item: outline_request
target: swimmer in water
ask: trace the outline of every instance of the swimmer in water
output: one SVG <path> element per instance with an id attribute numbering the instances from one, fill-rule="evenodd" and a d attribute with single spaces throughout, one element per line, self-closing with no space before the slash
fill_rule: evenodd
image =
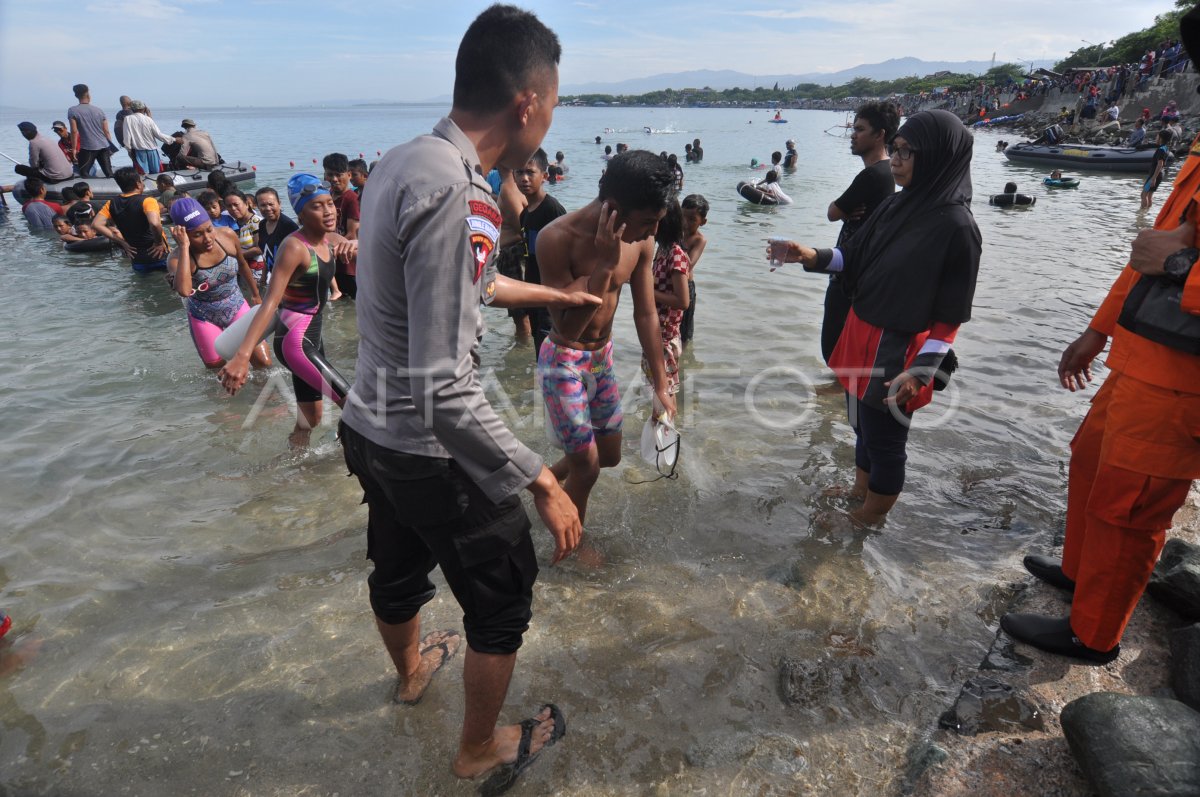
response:
<path id="1" fill-rule="evenodd" d="M 168 273 L 172 275 L 174 289 L 186 302 L 189 326 L 194 345 L 205 366 L 211 369 L 223 367 L 225 360 L 216 352 L 215 341 L 222 331 L 250 309 L 237 283 L 240 275 L 251 288 L 250 305 L 257 305 L 262 302 L 251 270 L 244 257 L 236 234 L 231 229 L 214 227 L 209 215 L 199 202 L 189 197 L 181 197 L 172 203 L 170 214 L 173 225 L 170 232 L 178 245 L 168 259 Z M 252 359 L 256 367 L 268 367 L 272 362 L 264 344 L 259 343 L 253 350 Z"/>
<path id="2" fill-rule="evenodd" d="M 252 350 L 272 326 L 277 308 L 283 331 L 275 336 L 274 347 L 277 358 L 291 371 L 299 413 L 288 443 L 293 447 L 307 447 L 312 429 L 320 424 L 322 417 L 322 394 L 342 407 L 350 387 L 349 382 L 326 360 L 322 339 L 322 311 L 328 299 L 338 257 L 357 255 L 357 241 L 350 241 L 336 233 L 337 209 L 329 184 L 312 175 L 299 173 L 288 181 L 288 194 L 301 229 L 286 238 L 276 255 L 267 296 L 236 353 L 217 375 L 230 395 L 236 394 L 246 382 Z"/>

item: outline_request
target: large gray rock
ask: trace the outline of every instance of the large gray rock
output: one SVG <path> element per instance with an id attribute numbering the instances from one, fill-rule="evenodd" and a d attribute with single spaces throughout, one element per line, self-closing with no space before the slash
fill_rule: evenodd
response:
<path id="1" fill-rule="evenodd" d="M 1146 590 L 1158 600 L 1190 620 L 1200 620 L 1200 547 L 1178 539 L 1169 539 L 1165 545 Z"/>
<path id="2" fill-rule="evenodd" d="M 1023 728 L 1031 730 L 1044 730 L 1044 720 L 1038 708 L 1020 694 L 1011 686 L 986 676 L 977 675 L 966 681 L 953 707 L 939 718 L 939 727 L 957 732 L 961 735 L 973 735 L 983 732 L 1013 732 Z"/>
<path id="3" fill-rule="evenodd" d="M 1200 711 L 1200 623 L 1173 631 L 1169 638 L 1171 654 L 1171 685 L 1177 698 L 1194 709 Z"/>
<path id="4" fill-rule="evenodd" d="M 1080 766 L 1102 797 L 1127 797 L 1131 795 L 1154 795 L 1158 797 L 1194 797 L 1200 794 L 1200 714 L 1175 700 L 1100 692 L 1087 695 L 1068 704 L 1061 713 L 1061 723 L 1070 748 Z"/>

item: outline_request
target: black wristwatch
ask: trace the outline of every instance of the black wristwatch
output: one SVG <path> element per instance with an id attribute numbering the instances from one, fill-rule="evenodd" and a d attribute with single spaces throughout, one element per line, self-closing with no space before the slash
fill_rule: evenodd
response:
<path id="1" fill-rule="evenodd" d="M 1187 279 L 1194 264 L 1200 256 L 1200 249 L 1192 247 L 1182 249 L 1168 256 L 1163 264 L 1164 276 L 1179 284 L 1183 284 Z"/>

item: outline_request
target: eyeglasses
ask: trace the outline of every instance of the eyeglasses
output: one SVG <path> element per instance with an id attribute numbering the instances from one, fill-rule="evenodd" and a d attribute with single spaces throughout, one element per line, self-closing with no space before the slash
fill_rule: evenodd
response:
<path id="1" fill-rule="evenodd" d="M 911 160 L 916 151 L 908 146 L 894 147 L 888 147 L 889 156 L 893 158 L 898 158 L 901 162 L 905 162 Z"/>

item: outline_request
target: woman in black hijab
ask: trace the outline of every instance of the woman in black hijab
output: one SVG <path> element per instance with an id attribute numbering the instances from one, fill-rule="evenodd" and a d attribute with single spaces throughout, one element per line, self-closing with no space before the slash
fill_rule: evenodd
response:
<path id="1" fill-rule="evenodd" d="M 817 250 L 792 242 L 772 244 L 774 259 L 802 263 L 806 271 L 841 274 L 852 297 L 852 309 L 829 363 L 847 392 L 849 416 L 856 433 L 856 478 L 852 495 L 864 502 L 851 516 L 867 524 L 881 523 L 903 488 L 907 438 L 912 412 L 930 402 L 933 390 L 943 387 L 955 363 L 951 347 L 959 326 L 970 319 L 982 241 L 970 209 L 972 137 L 955 115 L 941 110 L 916 113 L 898 131 L 890 145 L 892 173 L 901 191 L 885 200 L 853 238 L 838 249 Z"/>

